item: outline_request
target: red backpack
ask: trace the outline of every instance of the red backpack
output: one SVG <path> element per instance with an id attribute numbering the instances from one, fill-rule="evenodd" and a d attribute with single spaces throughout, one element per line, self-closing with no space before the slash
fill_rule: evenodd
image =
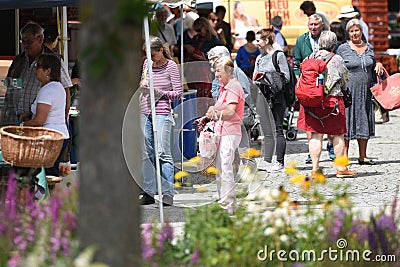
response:
<path id="1" fill-rule="evenodd" d="M 322 59 L 315 58 L 315 55 L 313 54 L 308 57 L 301 63 L 300 67 L 301 75 L 296 84 L 295 89 L 295 93 L 299 101 L 299 103 L 305 107 L 330 107 L 329 99 L 324 95 L 324 71 L 326 70 L 326 66 L 335 54 L 331 52 L 324 60 Z"/>

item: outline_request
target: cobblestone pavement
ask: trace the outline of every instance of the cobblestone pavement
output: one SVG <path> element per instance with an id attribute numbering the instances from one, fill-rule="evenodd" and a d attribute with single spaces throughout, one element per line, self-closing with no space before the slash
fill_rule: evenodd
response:
<path id="1" fill-rule="evenodd" d="M 369 141 L 367 155 L 377 163 L 376 165 L 358 165 L 358 146 L 355 140 L 350 142 L 349 154 L 351 163 L 350 168 L 355 170 L 359 173 L 353 178 L 336 178 L 335 170 L 326 150 L 322 152 L 320 164 L 324 169 L 327 178 L 326 183 L 320 190 L 327 198 L 333 197 L 334 189 L 337 185 L 344 185 L 348 186 L 347 192 L 355 206 L 361 210 L 364 215 L 368 215 L 372 211 L 377 211 L 381 208 L 392 203 L 400 183 L 400 133 L 400 110 L 390 111 L 390 122 L 376 125 L 376 136 Z M 164 207 L 164 217 L 170 221 L 179 223 L 185 221 L 184 210 L 189 207 L 193 207 L 217 200 L 216 186 L 212 179 L 202 177 L 192 172 L 190 183 L 183 187 L 178 189 L 174 199 L 174 207 Z M 299 131 L 296 140 L 287 142 L 286 162 L 297 162 L 300 173 L 309 175 L 311 171 L 311 164 L 304 164 L 308 153 L 308 148 L 306 136 L 304 132 Z M 276 188 L 282 185 L 289 193 L 292 200 L 307 201 L 300 194 L 300 190 L 297 185 L 288 184 L 288 176 L 283 173 L 276 173 L 272 174 L 262 171 L 258 173 L 263 187 Z M 142 206 L 142 222 L 147 222 L 151 218 L 158 220 L 159 216 L 158 204 L 146 206 Z M 200 186 L 207 191 L 201 192 L 197 188 Z M 326 140 L 324 140 L 322 148 L 326 148 Z"/>

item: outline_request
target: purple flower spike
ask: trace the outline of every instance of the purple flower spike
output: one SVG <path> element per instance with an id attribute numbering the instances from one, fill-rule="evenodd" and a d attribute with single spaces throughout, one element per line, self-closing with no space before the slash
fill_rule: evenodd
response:
<path id="1" fill-rule="evenodd" d="M 195 250 L 190 260 L 190 263 L 188 264 L 192 265 L 197 264 L 197 263 L 199 259 L 200 254 L 199 250 Z"/>
<path id="2" fill-rule="evenodd" d="M 345 212 L 342 210 L 340 209 L 335 211 L 335 219 L 334 219 L 330 234 L 330 241 L 332 242 L 336 242 L 341 231 L 343 226 L 343 220 L 345 216 Z"/>
<path id="3" fill-rule="evenodd" d="M 289 266 L 290 267 L 305 267 L 305 265 L 300 263 L 294 263 Z"/>
<path id="4" fill-rule="evenodd" d="M 386 228 L 388 230 L 392 232 L 395 232 L 396 230 L 395 221 L 394 223 L 394 218 L 391 216 L 389 216 L 384 214 L 379 217 L 377 222 L 377 226 L 384 229 Z"/>

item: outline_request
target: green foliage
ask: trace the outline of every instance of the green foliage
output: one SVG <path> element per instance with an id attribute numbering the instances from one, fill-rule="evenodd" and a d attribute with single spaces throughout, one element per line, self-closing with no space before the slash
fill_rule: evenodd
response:
<path id="1" fill-rule="evenodd" d="M 361 256 L 367 250 L 371 251 L 370 259 L 374 260 L 376 255 L 393 256 L 398 260 L 400 256 L 400 230 L 396 216 L 397 200 L 395 200 L 390 213 L 382 211 L 367 218 L 354 208 L 347 194 L 345 186 L 336 188 L 336 194 L 330 199 L 325 199 L 317 190 L 323 190 L 323 186 L 312 185 L 313 192 L 307 194 L 310 200 L 305 206 L 290 200 L 288 193 L 281 187 L 277 189 L 260 188 L 254 195 L 250 194 L 239 201 L 240 205 L 237 211 L 232 216 L 217 204 L 207 205 L 188 211 L 183 235 L 178 235 L 161 245 L 157 242 L 157 247 L 164 246 L 163 252 L 150 257 L 144 258 L 144 262 L 150 266 L 274 266 L 306 267 L 347 266 L 393 266 L 393 258 L 388 262 L 368 261 Z M 160 234 L 158 227 L 152 230 L 147 230 L 145 240 L 152 236 Z M 277 257 L 278 251 L 284 251 L 286 260 Z M 152 246 L 143 246 L 143 254 L 151 250 Z M 337 251 L 331 255 L 327 254 L 329 250 Z"/>
<path id="2" fill-rule="evenodd" d="M 132 36 L 132 43 L 126 42 L 122 37 L 122 35 L 127 33 L 122 30 L 133 26 L 139 29 L 142 27 L 144 19 L 149 13 L 149 7 L 143 0 L 124 0 L 118 4 L 115 17 L 102 29 L 106 31 L 103 38 L 96 44 L 87 45 L 82 51 L 79 57 L 88 61 L 88 74 L 95 79 L 107 74 L 109 69 L 117 62 L 120 64 L 125 60 L 124 53 L 132 49 L 136 49 L 136 46 L 131 44 L 136 41 L 138 36 Z M 85 23 L 90 21 L 89 20 L 93 15 L 91 8 L 83 9 Z"/>
<path id="3" fill-rule="evenodd" d="M 121 24 L 123 24 L 142 25 L 143 21 L 144 18 L 149 14 L 150 8 L 143 0 L 124 0 L 118 5 L 117 14 L 117 21 Z"/>

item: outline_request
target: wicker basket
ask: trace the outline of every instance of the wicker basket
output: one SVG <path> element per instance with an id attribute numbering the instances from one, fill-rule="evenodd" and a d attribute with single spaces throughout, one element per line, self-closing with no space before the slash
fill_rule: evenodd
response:
<path id="1" fill-rule="evenodd" d="M 48 168 L 53 166 L 61 150 L 65 136 L 64 134 L 58 131 L 39 127 L 15 126 L 8 126 L 0 128 L 1 140 L 1 148 L 4 161 L 14 166 L 23 167 L 38 168 L 43 167 Z"/>

